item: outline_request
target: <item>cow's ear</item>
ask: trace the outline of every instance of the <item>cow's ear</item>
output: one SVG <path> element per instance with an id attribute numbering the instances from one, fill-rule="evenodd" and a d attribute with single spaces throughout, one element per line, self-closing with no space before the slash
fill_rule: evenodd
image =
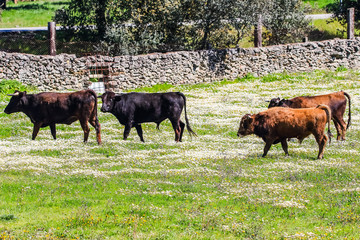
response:
<path id="1" fill-rule="evenodd" d="M 26 91 L 22 92 L 18 91 L 20 92 L 18 93 L 20 98 L 24 97 L 25 95 L 26 97 L 27 92 Z"/>
<path id="2" fill-rule="evenodd" d="M 247 114 L 245 115 L 245 119 L 248 123 L 248 121 L 252 121 L 253 120 L 251 116 L 251 114 Z"/>
<path id="3" fill-rule="evenodd" d="M 283 104 L 290 103 L 291 105 L 292 101 L 290 100 L 283 99 L 278 103 Z"/>

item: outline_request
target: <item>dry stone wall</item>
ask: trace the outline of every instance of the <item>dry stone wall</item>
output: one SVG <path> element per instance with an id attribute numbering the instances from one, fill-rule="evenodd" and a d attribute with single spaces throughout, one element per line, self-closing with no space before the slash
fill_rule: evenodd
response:
<path id="1" fill-rule="evenodd" d="M 195 51 L 185 52 L 156 53 L 147 55 L 110 57 L 106 56 L 92 56 L 78 58 L 74 55 L 63 54 L 55 56 L 42 56 L 12 53 L 0 52 L 0 79 L 15 79 L 27 84 L 36 86 L 42 91 L 62 91 L 86 89 L 91 84 L 90 79 L 100 69 L 105 70 L 107 76 L 106 80 L 106 87 L 120 93 L 121 90 L 164 83 L 169 83 L 175 85 L 217 81 L 225 78 L 230 80 L 250 73 L 256 76 L 285 71 L 290 72 L 309 71 L 317 69 L 335 69 L 340 66 L 353 69 L 360 69 L 360 37 L 352 40 L 340 39 L 326 41 L 301 43 L 257 48 Z"/>

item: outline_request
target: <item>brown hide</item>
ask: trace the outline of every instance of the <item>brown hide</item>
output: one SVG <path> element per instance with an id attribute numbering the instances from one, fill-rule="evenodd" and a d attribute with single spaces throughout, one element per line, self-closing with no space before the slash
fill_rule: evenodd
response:
<path id="1" fill-rule="evenodd" d="M 302 96 L 293 98 L 288 100 L 284 99 L 280 101 L 279 99 L 272 99 L 268 107 L 274 106 L 296 108 L 310 108 L 315 107 L 321 104 L 329 106 L 331 110 L 332 114 L 332 119 L 335 125 L 337 132 L 337 140 L 345 140 L 346 131 L 350 125 L 351 121 L 351 98 L 347 93 L 343 91 L 339 91 L 334 93 L 322 95 L 312 96 Z M 343 118 L 346 108 L 347 98 L 349 101 L 349 106 L 348 123 L 345 122 Z"/>
<path id="2" fill-rule="evenodd" d="M 248 114 L 241 119 L 238 136 L 244 136 L 254 134 L 260 137 L 265 141 L 266 145 L 265 145 L 263 157 L 265 157 L 272 144 L 275 144 L 281 142 L 285 154 L 288 155 L 287 147 L 287 138 L 296 138 L 300 140 L 300 142 L 305 138 L 311 134 L 313 134 L 319 146 L 319 152 L 318 157 L 320 160 L 323 156 L 324 148 L 328 139 L 324 132 L 327 122 L 329 127 L 328 135 L 331 136 L 330 129 L 330 121 L 331 111 L 329 107 L 325 105 L 320 105 L 315 108 L 309 108 L 297 109 L 277 107 L 271 108 L 257 114 L 250 115 Z"/>
<path id="3" fill-rule="evenodd" d="M 36 137 L 40 128 L 50 126 L 51 133 L 54 139 L 56 139 L 56 124 L 70 124 L 75 121 L 79 120 L 84 133 L 84 142 L 87 141 L 90 130 L 88 124 L 89 123 L 95 128 L 97 137 L 98 144 L 101 144 L 100 128 L 100 124 L 97 117 L 97 94 L 92 90 L 84 90 L 82 91 L 67 93 L 44 92 L 37 94 L 28 94 L 24 92 L 15 91 L 15 93 L 11 95 L 12 97 L 4 112 L 8 114 L 18 112 L 22 112 L 26 114 L 34 125 L 32 137 L 33 141 Z"/>

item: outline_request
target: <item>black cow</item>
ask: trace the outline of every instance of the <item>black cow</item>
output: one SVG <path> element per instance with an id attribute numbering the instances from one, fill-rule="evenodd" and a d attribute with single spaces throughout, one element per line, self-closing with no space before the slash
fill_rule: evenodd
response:
<path id="1" fill-rule="evenodd" d="M 88 125 L 88 121 L 96 130 L 98 144 L 101 144 L 100 128 L 100 124 L 97 117 L 97 94 L 92 90 L 85 90 L 71 93 L 63 93 L 45 92 L 37 94 L 28 94 L 25 92 L 15 91 L 14 94 L 8 94 L 12 97 L 4 112 L 8 114 L 18 112 L 22 112 L 26 114 L 34 125 L 32 136 L 33 141 L 36 137 L 40 128 L 50 126 L 52 136 L 56 140 L 56 124 L 67 124 L 69 125 L 75 121 L 79 120 L 84 133 L 84 142 L 87 142 L 90 130 Z"/>
<path id="2" fill-rule="evenodd" d="M 150 122 L 156 123 L 158 128 L 160 123 L 166 119 L 171 121 L 175 134 L 175 142 L 181 141 L 185 125 L 180 119 L 183 107 L 185 110 L 185 118 L 187 129 L 190 135 L 196 135 L 190 127 L 186 111 L 186 99 L 183 93 L 179 92 L 157 93 L 135 93 L 135 92 L 124 94 L 116 94 L 111 91 L 106 91 L 101 97 L 103 103 L 101 109 L 102 112 L 110 112 L 119 120 L 120 124 L 125 125 L 124 136 L 122 137 L 126 140 L 132 127 L 135 127 L 140 138 L 140 140 L 144 142 L 141 123 Z"/>

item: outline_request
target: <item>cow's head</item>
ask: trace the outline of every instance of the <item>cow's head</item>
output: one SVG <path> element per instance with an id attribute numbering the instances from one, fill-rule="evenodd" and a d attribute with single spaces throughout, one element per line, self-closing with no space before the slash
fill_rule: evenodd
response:
<path id="1" fill-rule="evenodd" d="M 254 133 L 254 128 L 253 123 L 254 119 L 251 114 L 247 114 L 243 116 L 240 122 L 239 130 L 238 131 L 237 136 L 241 137 L 249 135 Z"/>
<path id="2" fill-rule="evenodd" d="M 278 98 L 274 98 L 267 102 L 269 102 L 268 108 L 277 107 L 291 107 L 289 106 L 293 103 L 292 102 L 291 100 L 283 99 L 280 100 L 279 96 Z"/>
<path id="3" fill-rule="evenodd" d="M 24 107 L 24 106 L 28 105 L 28 101 L 26 93 L 26 91 L 22 92 L 21 92 L 17 90 L 13 93 L 15 94 L 9 94 L 7 95 L 12 96 L 9 103 L 6 107 L 4 111 L 7 114 L 16 113 L 14 112 L 19 112 L 23 111 Z"/>
<path id="4" fill-rule="evenodd" d="M 113 92 L 111 91 L 107 91 L 102 95 L 98 97 L 102 99 L 102 104 L 101 111 L 104 112 L 111 112 L 113 110 L 115 103 L 115 102 L 120 100 L 121 95 L 117 95 Z"/>
<path id="5" fill-rule="evenodd" d="M 272 98 L 269 103 L 268 108 L 276 107 L 279 106 L 280 102 L 280 98 L 279 97 L 277 98 Z"/>

